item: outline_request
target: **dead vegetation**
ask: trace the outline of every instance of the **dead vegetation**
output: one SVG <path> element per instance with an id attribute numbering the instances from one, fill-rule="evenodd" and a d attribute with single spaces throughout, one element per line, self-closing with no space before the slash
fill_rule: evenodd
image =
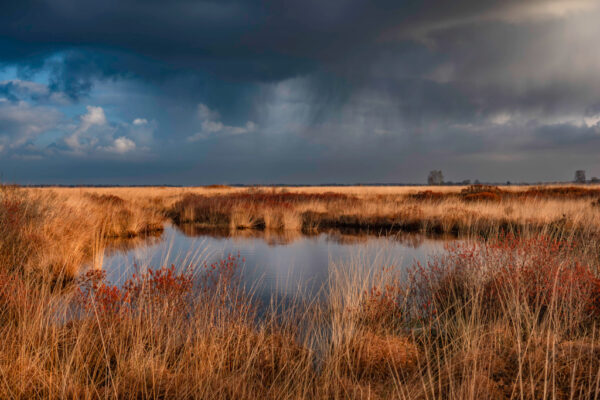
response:
<path id="1" fill-rule="evenodd" d="M 24 190 L 13 187 L 0 188 L 0 398 L 15 399 L 43 398 L 124 399 L 159 398 L 214 399 L 386 399 L 591 399 L 600 396 L 600 344 L 597 333 L 600 320 L 600 291 L 597 224 L 598 210 L 587 195 L 562 199 L 500 194 L 489 188 L 479 192 L 442 192 L 443 199 L 412 198 L 412 194 L 341 192 L 333 196 L 314 195 L 307 191 L 269 194 L 219 188 L 214 196 L 193 193 L 189 204 L 182 202 L 189 194 L 162 188 L 140 195 L 124 190 Z M 446 247 L 446 252 L 407 273 L 366 260 L 347 265 L 331 265 L 327 299 L 322 303 L 297 303 L 284 309 L 274 307 L 259 316 L 254 298 L 234 278 L 240 261 L 235 256 L 199 269 L 160 268 L 141 273 L 120 287 L 110 285 L 98 271 L 75 278 L 79 267 L 102 251 L 109 236 L 139 235 L 162 223 L 167 213 L 178 209 L 182 214 L 193 210 L 202 216 L 235 209 L 241 215 L 225 214 L 227 230 L 241 226 L 285 231 L 291 225 L 279 211 L 291 212 L 315 228 L 328 223 L 381 225 L 392 214 L 395 222 L 410 221 L 428 232 L 435 217 L 443 231 L 488 225 L 487 240 Z M 524 226 L 539 226 L 516 235 L 501 233 L 503 222 L 515 220 Z M 495 192 L 502 200 L 466 200 L 459 196 Z M 228 196 L 228 206 L 219 204 L 220 196 Z M 241 192 L 233 196 L 218 190 Z M 128 218 L 118 217 L 126 209 Z"/>

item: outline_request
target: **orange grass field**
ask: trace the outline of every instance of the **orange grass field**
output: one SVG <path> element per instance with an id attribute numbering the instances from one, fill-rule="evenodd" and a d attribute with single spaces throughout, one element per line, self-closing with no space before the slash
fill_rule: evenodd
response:
<path id="1" fill-rule="evenodd" d="M 386 399 L 594 399 L 600 396 L 600 186 L 439 187 L 273 187 L 231 188 L 222 186 L 190 188 L 38 188 L 0 187 L 0 399 Z M 101 270 L 82 271 L 83 264 L 99 264 L 105 249 L 117 241 L 134 245 L 136 238 L 159 234 L 168 221 L 235 232 L 257 230 L 311 234 L 328 229 L 367 230 L 382 234 L 404 231 L 451 234 L 471 240 L 452 245 L 425 265 L 416 264 L 403 276 L 391 266 L 373 265 L 361 258 L 344 265 L 330 264 L 326 302 L 301 301 L 257 314 L 257 300 L 234 278 L 242 260 L 233 256 L 196 271 L 156 266 L 117 288 L 105 281 Z"/>

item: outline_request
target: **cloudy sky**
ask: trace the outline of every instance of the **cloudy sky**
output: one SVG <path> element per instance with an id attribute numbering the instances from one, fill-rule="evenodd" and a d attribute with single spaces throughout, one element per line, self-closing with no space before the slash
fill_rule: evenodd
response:
<path id="1" fill-rule="evenodd" d="M 586 169 L 589 178 L 600 173 L 600 0 L 374 0 L 175 0 L 167 2 L 160 0 L 0 0 L 0 171 L 5 181 L 24 183 L 155 184 L 425 182 L 429 169 L 442 169 L 447 180 L 478 179 L 484 181 L 551 181 L 572 179 L 575 169 Z"/>

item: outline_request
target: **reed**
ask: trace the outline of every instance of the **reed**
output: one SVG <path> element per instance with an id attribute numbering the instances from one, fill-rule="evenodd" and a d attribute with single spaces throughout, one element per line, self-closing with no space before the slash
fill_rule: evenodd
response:
<path id="1" fill-rule="evenodd" d="M 433 200 L 413 198 L 420 189 L 382 189 L 376 194 L 342 187 L 333 197 L 307 188 L 256 194 L 238 188 L 192 189 L 114 189 L 25 189 L 3 186 L 0 190 L 0 344 L 0 398 L 102 399 L 177 398 L 202 399 L 322 399 L 438 399 L 591 399 L 600 395 L 600 344 L 597 333 L 600 320 L 600 288 L 596 207 L 589 198 L 542 198 L 517 195 L 496 201 L 462 199 L 459 191 L 442 188 L 449 195 Z M 240 225 L 255 226 L 261 219 L 265 230 L 293 236 L 279 209 L 269 202 L 274 199 L 291 199 L 290 216 L 326 213 L 318 223 L 334 217 L 341 221 L 372 221 L 392 215 L 399 221 L 434 225 L 434 221 L 448 231 L 457 223 L 467 231 L 486 231 L 485 239 L 449 246 L 445 252 L 408 271 L 397 270 L 395 260 L 358 254 L 346 265 L 332 263 L 323 301 L 297 300 L 293 305 L 273 305 L 260 314 L 251 290 L 236 280 L 240 259 L 232 255 L 214 264 L 177 269 L 163 267 L 142 271 L 121 287 L 112 286 L 99 271 L 78 274 L 80 266 L 101 255 L 111 236 L 139 235 L 162 222 L 190 192 L 218 213 L 224 209 L 219 200 L 236 192 L 230 210 L 252 203 L 233 225 L 238 234 L 252 234 L 252 230 L 237 230 Z M 518 234 L 506 230 L 502 218 L 522 224 Z M 111 222 L 124 209 L 132 213 L 120 223 Z"/>
<path id="2" fill-rule="evenodd" d="M 571 235 L 584 237 L 600 234 L 600 207 L 596 206 L 599 190 L 591 188 L 562 187 L 509 189 L 469 187 L 437 192 L 404 189 L 392 194 L 369 193 L 365 191 L 316 192 L 310 188 L 282 193 L 255 189 L 245 192 L 238 190 L 209 194 L 187 193 L 173 203 L 168 212 L 176 222 L 195 222 L 210 226 L 228 226 L 235 228 L 283 229 L 310 232 L 333 228 L 347 228 L 377 231 L 407 231 L 427 233 L 450 233 L 464 235 L 494 236 L 503 231 L 524 233 L 528 231 L 551 235 Z"/>

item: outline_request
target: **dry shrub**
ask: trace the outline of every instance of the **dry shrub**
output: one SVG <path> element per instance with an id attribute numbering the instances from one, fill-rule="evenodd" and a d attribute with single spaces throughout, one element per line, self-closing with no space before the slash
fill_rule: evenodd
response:
<path id="1" fill-rule="evenodd" d="M 471 185 L 461 190 L 460 194 L 464 196 L 471 194 L 484 193 L 492 193 L 501 194 L 508 193 L 495 186 L 491 185 L 475 184 L 476 185 Z"/>
<path id="2" fill-rule="evenodd" d="M 467 202 L 478 201 L 482 201 L 497 202 L 501 200 L 503 196 L 507 195 L 508 192 L 502 190 L 495 186 L 487 185 L 471 185 L 461 191 L 460 195 L 463 200 Z"/>
<path id="3" fill-rule="evenodd" d="M 443 200 L 444 198 L 448 197 L 448 194 L 440 192 L 434 192 L 430 190 L 424 190 L 426 191 L 421 191 L 415 194 L 411 195 L 411 198 L 418 200 L 439 201 Z"/>
<path id="4" fill-rule="evenodd" d="M 356 310 L 350 310 L 352 315 L 354 316 L 361 326 L 366 328 L 371 331 L 383 333 L 388 332 L 401 332 L 404 325 L 407 321 L 406 306 L 407 289 L 405 284 L 404 284 L 396 278 L 382 287 L 374 286 L 369 291 L 364 293 L 364 297 Z"/>
<path id="5" fill-rule="evenodd" d="M 501 200 L 501 196 L 497 193 L 489 192 L 485 192 L 473 193 L 465 195 L 463 198 L 466 201 L 487 201 L 496 202 Z"/>
<path id="6" fill-rule="evenodd" d="M 119 205 L 125 205 L 125 200 L 118 196 L 110 194 L 85 193 L 85 195 L 93 201 L 100 204 L 105 205 L 112 205 L 110 206 Z"/>
<path id="7" fill-rule="evenodd" d="M 351 376 L 355 376 L 361 379 L 373 379 L 388 380 L 400 376 L 407 376 L 411 374 L 417 369 L 418 350 L 415 344 L 408 338 L 403 336 L 378 334 L 366 331 L 352 338 L 349 344 L 349 358 L 347 368 Z"/>

